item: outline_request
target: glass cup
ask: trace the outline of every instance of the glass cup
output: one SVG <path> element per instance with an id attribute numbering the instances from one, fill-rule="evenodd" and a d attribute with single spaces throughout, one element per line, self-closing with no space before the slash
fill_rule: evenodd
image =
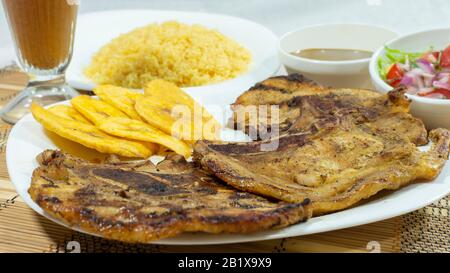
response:
<path id="1" fill-rule="evenodd" d="M 30 81 L 27 87 L 3 108 L 0 113 L 1 118 L 6 122 L 14 124 L 24 115 L 29 112 L 29 107 L 34 103 L 45 105 L 69 99 L 79 94 L 65 83 L 65 71 L 70 61 L 72 54 L 78 7 L 78 2 L 74 0 L 3 0 L 3 5 L 14 41 L 19 64 L 22 69 L 30 75 Z"/>

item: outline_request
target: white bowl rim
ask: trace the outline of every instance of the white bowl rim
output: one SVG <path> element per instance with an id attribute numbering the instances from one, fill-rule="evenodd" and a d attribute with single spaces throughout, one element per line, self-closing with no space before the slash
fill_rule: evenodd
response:
<path id="1" fill-rule="evenodd" d="M 281 45 L 283 40 L 287 37 L 296 33 L 310 28 L 314 28 L 330 26 L 360 26 L 381 29 L 392 33 L 398 35 L 396 32 L 386 27 L 380 25 L 361 23 L 325 23 L 323 24 L 317 24 L 305 26 L 297 29 L 292 30 L 282 35 L 279 40 L 278 45 L 278 51 L 286 57 L 291 58 L 295 60 L 312 63 L 319 64 L 323 64 L 336 65 L 341 64 L 343 65 L 362 64 L 370 62 L 371 58 L 366 58 L 357 60 L 339 61 L 331 61 L 315 60 L 301 57 L 293 55 L 289 52 L 283 49 Z"/>
<path id="2" fill-rule="evenodd" d="M 413 37 L 413 36 L 429 32 L 440 31 L 450 31 L 450 27 L 440 27 L 438 28 L 434 28 L 406 34 L 393 39 L 393 40 L 389 41 L 384 45 L 379 48 L 373 55 L 370 62 L 369 72 L 371 76 L 372 80 L 376 81 L 382 88 L 386 90 L 390 90 L 395 89 L 385 82 L 380 76 L 378 72 L 377 65 L 378 59 L 381 54 L 384 50 L 386 46 L 404 39 Z M 414 95 L 406 94 L 409 98 L 415 101 L 423 103 L 439 105 L 450 105 L 450 100 L 430 98 L 422 97 Z"/>

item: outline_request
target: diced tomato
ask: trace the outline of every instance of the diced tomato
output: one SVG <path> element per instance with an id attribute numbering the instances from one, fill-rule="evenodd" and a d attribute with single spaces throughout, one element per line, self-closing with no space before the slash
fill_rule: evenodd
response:
<path id="1" fill-rule="evenodd" d="M 450 99 L 450 90 L 444 89 L 437 89 L 435 90 L 431 93 L 436 93 L 444 95 L 447 99 Z"/>
<path id="2" fill-rule="evenodd" d="M 447 47 L 447 48 L 443 50 L 441 57 L 441 59 L 440 66 L 444 68 L 450 68 L 450 46 Z"/>
<path id="3" fill-rule="evenodd" d="M 398 87 L 403 77 L 404 73 L 403 69 L 397 64 L 393 64 L 389 70 L 386 77 L 389 84 L 393 87 Z"/>
<path id="4" fill-rule="evenodd" d="M 423 97 L 434 94 L 440 94 L 444 96 L 448 99 L 450 99 L 450 90 L 444 89 L 435 89 L 434 91 L 424 94 L 419 94 L 419 96 L 423 96 Z"/>
<path id="5" fill-rule="evenodd" d="M 439 51 L 435 51 L 433 52 L 428 52 L 424 54 L 423 54 L 421 58 L 426 60 L 434 64 L 436 64 L 438 62 L 440 53 Z"/>

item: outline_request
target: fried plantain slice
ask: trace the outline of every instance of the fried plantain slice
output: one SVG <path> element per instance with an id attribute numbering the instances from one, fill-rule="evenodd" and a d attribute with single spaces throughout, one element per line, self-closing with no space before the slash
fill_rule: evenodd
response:
<path id="1" fill-rule="evenodd" d="M 196 102 L 186 93 L 176 85 L 170 82 L 159 79 L 155 79 L 148 83 L 144 89 L 144 95 L 148 97 L 152 97 L 155 101 L 165 101 L 172 105 L 182 104 L 180 105 L 187 105 L 189 108 L 194 109 L 194 105 Z"/>
<path id="2" fill-rule="evenodd" d="M 220 130 L 213 119 L 204 120 L 198 115 L 194 115 L 191 109 L 185 105 L 176 105 L 170 108 L 165 101 L 156 100 L 151 97 L 144 97 L 137 101 L 136 102 L 135 107 L 137 111 L 146 122 L 152 126 L 168 134 L 180 139 L 193 143 L 198 140 L 218 140 L 218 134 Z"/>
<path id="3" fill-rule="evenodd" d="M 71 101 L 72 106 L 85 117 L 93 123 L 96 124 L 102 120 L 108 117 L 124 117 L 122 118 L 128 117 L 127 115 L 118 109 L 103 101 L 95 99 L 85 95 L 74 97 Z"/>
<path id="4" fill-rule="evenodd" d="M 130 118 L 138 120 L 142 120 L 140 116 L 136 111 L 134 106 L 136 101 L 137 100 L 144 96 L 137 92 L 124 88 L 111 85 L 100 85 L 94 89 L 94 93 L 102 100 L 121 110 L 123 112 L 127 114 Z"/>
<path id="5" fill-rule="evenodd" d="M 186 159 L 190 157 L 192 153 L 191 148 L 186 143 L 159 130 L 154 128 L 147 124 L 141 121 L 134 120 L 127 118 L 117 118 L 111 117 L 104 120 L 97 125 L 99 129 L 109 134 L 129 139 L 138 140 L 140 141 L 156 143 L 166 147 L 178 154 L 183 155 Z"/>
<path id="6" fill-rule="evenodd" d="M 195 138 L 195 134 L 192 129 L 194 127 L 190 117 L 190 109 L 184 106 L 185 114 L 183 118 L 180 113 L 178 117 L 172 113 L 172 108 L 167 108 L 167 105 L 163 102 L 154 100 L 150 97 L 144 97 L 137 101 L 135 105 L 137 111 L 144 120 L 149 124 L 165 133 L 182 140 L 191 141 Z M 200 135 L 197 139 L 201 139 L 201 130 Z"/>
<path id="7" fill-rule="evenodd" d="M 87 124 L 92 124 L 85 117 L 72 107 L 67 105 L 63 105 L 59 104 L 61 105 L 56 105 L 48 108 L 48 111 L 60 117 L 65 118 L 72 120 L 81 122 Z"/>
<path id="8" fill-rule="evenodd" d="M 96 150 L 103 153 L 109 153 L 127 157 L 147 158 L 152 155 L 152 151 L 142 143 L 136 142 L 115 137 L 107 134 L 101 131 L 92 125 L 58 116 L 36 104 L 32 104 L 31 111 L 35 119 L 42 124 L 44 128 L 60 136 L 81 144 L 85 146 Z"/>
<path id="9" fill-rule="evenodd" d="M 165 102 L 173 107 L 177 105 L 185 105 L 189 107 L 193 113 L 201 115 L 206 123 L 209 119 L 215 119 L 207 110 L 198 103 L 189 95 L 176 85 L 170 82 L 160 79 L 156 79 L 148 83 L 144 89 L 144 95 L 148 97 L 152 97 L 154 101 L 161 101 Z M 216 121 L 218 126 L 220 127 L 220 124 Z"/>

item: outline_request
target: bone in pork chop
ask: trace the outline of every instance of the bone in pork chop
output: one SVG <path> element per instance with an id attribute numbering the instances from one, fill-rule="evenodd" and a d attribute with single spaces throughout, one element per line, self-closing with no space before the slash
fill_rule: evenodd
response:
<path id="1" fill-rule="evenodd" d="M 329 122 L 334 123 L 334 119 L 350 116 L 355 124 L 371 122 L 381 130 L 388 130 L 405 135 L 414 143 L 418 145 L 423 145 L 427 143 L 427 132 L 421 120 L 414 117 L 409 114 L 410 101 L 404 96 L 404 90 L 400 89 L 395 90 L 387 95 L 383 95 L 373 91 L 358 89 L 335 89 L 321 87 L 297 74 L 287 76 L 280 76 L 268 79 L 256 85 L 248 91 L 243 93 L 232 106 L 233 112 L 233 117 L 230 121 L 230 127 L 243 130 L 248 134 L 252 128 L 257 132 L 261 129 L 270 131 L 271 111 L 267 111 L 267 118 L 257 119 L 256 124 L 249 120 L 251 115 L 247 113 L 253 109 L 247 106 L 275 105 L 279 107 L 279 119 L 277 124 L 279 128 L 279 134 L 319 131 L 321 126 L 326 126 Z"/>
<path id="2" fill-rule="evenodd" d="M 240 105 L 275 103 L 280 106 L 280 136 L 269 140 L 243 143 L 198 142 L 195 146 L 194 157 L 197 162 L 233 187 L 243 190 L 289 202 L 295 202 L 308 198 L 312 201 L 313 213 L 317 215 L 345 209 L 385 189 L 394 190 L 419 180 L 432 180 L 439 174 L 448 158 L 450 133 L 444 129 L 436 129 L 430 133 L 430 138 L 433 142 L 432 148 L 426 152 L 420 152 L 416 145 L 422 145 L 428 142 L 427 132 L 422 122 L 409 114 L 409 101 L 404 94 L 404 90 L 398 89 L 384 95 L 365 90 L 340 89 L 322 88 L 298 75 L 292 75 L 287 77 L 275 77 L 258 84 L 239 98 L 233 106 L 235 112 L 234 125 L 246 131 L 250 128 L 236 119 Z M 277 149 L 272 151 L 261 150 L 262 144 L 277 142 Z M 269 127 L 260 120 L 257 125 Z"/>
<path id="3" fill-rule="evenodd" d="M 443 128 L 430 132 L 434 145 L 429 152 L 420 152 L 414 144 L 401 135 L 385 134 L 378 135 L 368 127 L 362 129 L 355 126 L 348 126 L 347 128 L 337 127 L 315 134 L 284 135 L 279 140 L 278 150 L 261 152 L 261 142 L 245 143 L 222 143 L 198 142 L 195 147 L 195 160 L 230 185 L 239 189 L 289 202 L 297 202 L 306 198 L 311 200 L 315 215 L 341 210 L 349 207 L 364 199 L 368 198 L 385 189 L 394 190 L 420 179 L 432 180 L 439 174 L 448 157 L 449 143 L 449 132 Z"/>
<path id="4" fill-rule="evenodd" d="M 93 164 L 61 152 L 48 150 L 43 153 L 37 158 L 41 166 L 34 171 L 29 192 L 33 200 L 48 213 L 72 226 L 76 226 L 88 232 L 121 241 L 146 243 L 155 240 L 174 236 L 183 232 L 234 233 L 246 233 L 287 226 L 307 219 L 311 214 L 308 199 L 293 204 L 271 201 L 249 193 L 241 192 L 222 184 L 215 178 L 177 156 L 167 159 L 156 166 L 147 161 L 139 163 Z"/>

